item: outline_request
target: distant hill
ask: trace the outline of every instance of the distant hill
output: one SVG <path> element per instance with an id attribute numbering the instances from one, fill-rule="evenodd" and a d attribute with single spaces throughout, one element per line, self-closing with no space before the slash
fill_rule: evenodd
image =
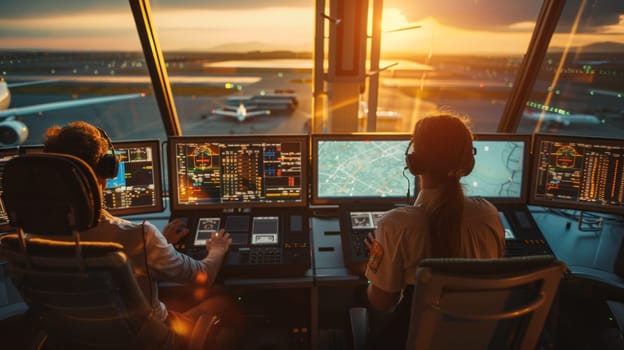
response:
<path id="1" fill-rule="evenodd" d="M 600 43 L 595 43 L 587 45 L 582 47 L 582 53 L 624 53 L 624 44 L 615 42 L 598 42 Z M 560 52 L 564 51 L 564 47 L 551 47 L 548 51 L 555 52 Z M 575 48 L 571 48 L 573 49 L 569 51 L 574 51 Z"/>
<path id="2" fill-rule="evenodd" d="M 607 52 L 620 53 L 624 53 L 624 44 L 615 42 L 599 42 L 601 43 L 596 43 L 584 46 L 583 48 L 585 52 Z"/>

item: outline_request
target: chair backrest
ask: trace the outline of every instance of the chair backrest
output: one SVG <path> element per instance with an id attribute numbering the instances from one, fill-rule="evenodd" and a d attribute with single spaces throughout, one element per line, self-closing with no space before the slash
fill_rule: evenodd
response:
<path id="1" fill-rule="evenodd" d="M 540 336 L 566 266 L 551 256 L 531 256 L 499 259 L 426 259 L 422 260 L 417 271 L 412 303 L 411 316 L 406 349 L 534 349 Z"/>
<path id="2" fill-rule="evenodd" d="M 61 348 L 96 349 L 114 348 L 118 349 L 159 348 L 171 341 L 171 332 L 163 321 L 151 319 L 151 308 L 137 282 L 120 244 L 109 242 L 81 242 L 78 232 L 97 225 L 101 209 L 101 200 L 97 180 L 89 166 L 78 158 L 67 155 L 45 153 L 25 155 L 11 160 L 4 167 L 2 196 L 12 225 L 17 229 L 17 234 L 4 235 L 0 242 L 0 251 L 9 263 L 9 274 L 31 310 L 37 315 L 48 336 L 49 342 Z"/>

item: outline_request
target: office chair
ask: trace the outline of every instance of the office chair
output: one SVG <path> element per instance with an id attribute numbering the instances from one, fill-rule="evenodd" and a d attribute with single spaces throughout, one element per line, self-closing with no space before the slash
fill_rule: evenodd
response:
<path id="1" fill-rule="evenodd" d="M 422 259 L 416 274 L 416 282 L 413 293 L 406 349 L 535 349 L 566 266 L 551 256 L 528 256 L 499 259 Z M 363 308 L 353 308 L 350 313 L 354 349 L 366 348 L 367 311 Z"/>
<path id="2" fill-rule="evenodd" d="M 135 279 L 131 265 L 119 244 L 111 242 L 93 242 L 81 241 L 79 232 L 97 226 L 102 202 L 96 178 L 90 167 L 80 159 L 68 155 L 44 153 L 20 156 L 9 161 L 4 168 L 2 197 L 16 234 L 5 235 L 0 242 L 0 253 L 9 263 L 9 275 L 28 305 L 29 310 L 45 333 L 41 344 L 31 344 L 36 349 L 176 349 L 180 347 L 198 349 L 210 342 L 218 321 L 217 317 L 204 317 L 197 321 L 190 344 L 179 337 L 164 322 L 151 318 L 151 307 Z"/>

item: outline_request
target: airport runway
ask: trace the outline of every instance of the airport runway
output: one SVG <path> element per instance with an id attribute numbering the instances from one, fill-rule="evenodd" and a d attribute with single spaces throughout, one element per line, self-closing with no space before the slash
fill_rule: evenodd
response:
<path id="1" fill-rule="evenodd" d="M 273 134 L 309 133 L 312 99 L 312 71 L 275 68 L 256 70 L 250 68 L 234 70 L 220 68 L 207 72 L 204 66 L 191 67 L 189 63 L 183 73 L 170 73 L 177 112 L 184 135 Z M 88 92 L 92 89 L 110 92 L 121 90 L 125 93 L 145 91 L 149 94 L 141 99 L 47 112 L 41 115 L 27 115 L 20 118 L 28 125 L 30 134 L 26 144 L 39 144 L 46 128 L 53 124 L 65 124 L 74 120 L 85 120 L 106 129 L 114 140 L 143 139 L 166 139 L 159 111 L 146 76 L 127 76 L 121 74 L 113 77 L 76 76 L 63 80 L 63 73 L 52 76 L 40 75 L 41 79 L 57 78 L 59 82 L 52 82 L 38 92 L 35 87 L 16 89 L 13 93 L 12 107 L 92 96 Z M 377 119 L 377 131 L 395 131 L 410 132 L 416 120 L 425 115 L 442 112 L 449 112 L 469 116 L 475 132 L 495 132 L 505 105 L 506 100 L 498 90 L 493 97 L 487 94 L 475 94 L 468 96 L 453 93 L 452 89 L 443 85 L 426 97 L 419 97 L 400 87 L 381 84 L 378 105 L 385 110 L 399 113 L 401 118 L 394 120 Z M 278 89 L 290 91 L 298 97 L 299 107 L 291 114 L 276 113 L 239 122 L 232 118 L 211 115 L 210 110 L 223 106 L 226 97 L 239 95 L 272 94 Z M 608 125 L 583 126 L 571 125 L 558 132 L 587 134 L 590 129 L 593 135 L 613 136 L 614 130 L 619 134 L 624 131 L 621 103 L 617 97 L 601 94 L 590 97 L 582 86 L 569 91 L 576 96 L 565 95 L 566 102 L 560 97 L 557 103 L 569 103 L 564 106 L 571 109 L 586 106 L 605 106 L 615 108 L 616 114 L 604 120 Z M 225 91 L 222 84 L 229 79 L 244 86 L 240 92 L 235 89 Z M 521 121 L 519 132 L 533 133 L 534 123 Z M 10 83 L 11 78 L 21 76 L 8 74 L 7 79 Z M 34 77 L 22 75 L 21 79 Z"/>

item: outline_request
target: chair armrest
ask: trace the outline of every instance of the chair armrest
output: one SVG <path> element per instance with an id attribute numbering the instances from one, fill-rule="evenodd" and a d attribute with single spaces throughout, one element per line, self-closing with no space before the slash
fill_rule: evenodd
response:
<path id="1" fill-rule="evenodd" d="M 351 333 L 351 342 L 353 350 L 358 350 L 365 349 L 369 332 L 368 311 L 365 307 L 355 307 L 349 309 L 349 322 Z"/>

